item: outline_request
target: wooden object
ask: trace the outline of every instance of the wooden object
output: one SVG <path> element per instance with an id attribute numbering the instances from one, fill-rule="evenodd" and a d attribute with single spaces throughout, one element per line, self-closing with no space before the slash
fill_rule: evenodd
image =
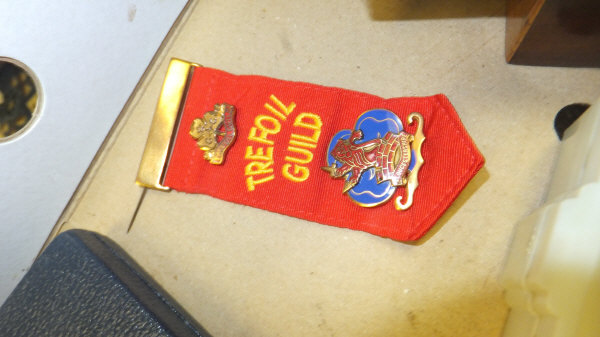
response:
<path id="1" fill-rule="evenodd" d="M 507 0 L 506 45 L 506 58 L 509 63 L 528 65 L 559 66 L 594 67 L 600 67 L 600 2 L 593 0 Z"/>

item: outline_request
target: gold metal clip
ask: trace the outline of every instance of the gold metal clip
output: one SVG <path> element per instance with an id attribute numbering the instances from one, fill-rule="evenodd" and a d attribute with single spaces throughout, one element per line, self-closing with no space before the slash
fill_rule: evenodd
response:
<path id="1" fill-rule="evenodd" d="M 163 85 L 155 114 L 152 123 L 144 152 L 137 175 L 136 183 L 141 186 L 159 190 L 169 190 L 168 187 L 163 186 L 164 172 L 167 166 L 170 154 L 174 141 L 181 114 L 189 86 L 191 77 L 195 68 L 201 66 L 197 64 L 177 59 L 172 59 L 169 65 L 166 77 Z"/>

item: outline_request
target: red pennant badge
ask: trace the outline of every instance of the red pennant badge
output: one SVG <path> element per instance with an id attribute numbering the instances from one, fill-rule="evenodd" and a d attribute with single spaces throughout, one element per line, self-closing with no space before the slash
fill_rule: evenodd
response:
<path id="1" fill-rule="evenodd" d="M 207 194 L 221 199 L 328 225 L 364 231 L 397 240 L 416 240 L 426 233 L 449 206 L 468 182 L 483 165 L 484 160 L 462 125 L 453 107 L 444 95 L 385 99 L 360 92 L 305 83 L 285 81 L 259 76 L 237 76 L 218 70 L 190 65 L 181 101 L 175 109 L 179 110 L 179 118 L 172 123 L 176 136 L 171 141 L 162 171 L 159 186 L 189 193 Z M 168 90 L 169 77 L 162 91 Z"/>

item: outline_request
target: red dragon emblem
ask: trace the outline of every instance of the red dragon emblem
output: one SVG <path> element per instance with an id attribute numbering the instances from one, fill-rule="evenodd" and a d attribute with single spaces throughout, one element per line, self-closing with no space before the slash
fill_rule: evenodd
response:
<path id="1" fill-rule="evenodd" d="M 322 168 L 329 172 L 332 177 L 339 178 L 351 173 L 343 188 L 344 193 L 356 185 L 363 172 L 371 167 L 375 167 L 376 178 L 378 182 L 389 180 L 393 186 L 400 186 L 406 184 L 407 181 L 406 176 L 408 167 L 411 159 L 410 144 L 413 140 L 413 136 L 403 131 L 398 134 L 389 132 L 382 138 L 375 139 L 359 144 L 354 143 L 363 138 L 363 134 L 361 130 L 354 130 L 349 139 L 342 139 L 338 140 L 331 154 L 335 159 L 344 164 L 340 167 L 332 166 Z"/>
<path id="2" fill-rule="evenodd" d="M 415 119 L 419 122 L 414 136 L 402 130 L 395 132 L 387 131 L 383 137 L 379 136 L 373 139 L 360 142 L 364 137 L 362 129 L 352 130 L 347 138 L 339 138 L 329 153 L 334 160 L 330 165 L 322 168 L 334 178 L 346 178 L 342 192 L 346 193 L 353 189 L 359 183 L 364 172 L 373 168 L 377 184 L 388 181 L 393 188 L 407 185 L 407 203 L 401 203 L 402 196 L 396 199 L 396 209 L 404 210 L 411 206 L 414 191 L 418 185 L 417 174 L 420 167 L 424 162 L 420 152 L 421 144 L 425 138 L 422 132 L 423 118 L 419 113 L 411 113 L 408 118 L 409 123 Z M 382 202 L 372 204 L 366 204 L 370 207 Z M 361 201 L 352 199 L 365 206 Z M 381 110 L 372 110 L 377 112 Z"/>

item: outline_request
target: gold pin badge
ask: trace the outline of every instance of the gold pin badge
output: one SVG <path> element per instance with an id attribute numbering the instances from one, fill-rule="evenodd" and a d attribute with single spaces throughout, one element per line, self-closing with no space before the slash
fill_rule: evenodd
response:
<path id="1" fill-rule="evenodd" d="M 397 210 L 406 210 L 411 207 L 415 190 L 418 186 L 418 172 L 424 160 L 421 154 L 421 145 L 425 139 L 423 132 L 424 117 L 418 112 L 410 113 L 407 120 L 409 125 L 416 121 L 416 130 L 414 134 L 410 134 L 405 131 L 401 120 L 393 112 L 383 109 L 373 109 L 362 114 L 358 119 L 353 130 L 340 130 L 333 138 L 328 148 L 327 161 L 328 166 L 322 167 L 333 178 L 346 179 L 342 191 L 359 205 L 365 207 L 372 207 L 380 205 L 386 202 L 394 195 L 396 188 L 406 186 L 406 200 L 401 196 L 396 197 L 395 206 Z"/>
<path id="2" fill-rule="evenodd" d="M 198 147 L 205 152 L 203 157 L 212 164 L 217 165 L 222 164 L 227 151 L 234 141 L 236 136 L 235 117 L 235 107 L 226 103 L 221 104 L 216 104 L 213 111 L 206 112 L 201 118 L 194 119 L 189 133 L 197 142 Z"/>

